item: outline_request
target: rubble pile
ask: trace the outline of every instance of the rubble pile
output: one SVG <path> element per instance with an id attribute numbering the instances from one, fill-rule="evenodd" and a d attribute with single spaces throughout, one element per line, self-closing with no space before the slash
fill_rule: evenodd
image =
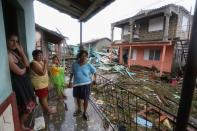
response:
<path id="1" fill-rule="evenodd" d="M 159 107 L 163 110 L 175 116 L 177 115 L 180 97 L 181 93 L 182 79 L 178 78 L 174 78 L 167 73 L 160 77 L 159 72 L 156 68 L 149 68 L 137 66 L 133 66 L 129 68 L 121 65 L 115 65 L 111 66 L 111 69 L 107 71 L 101 71 L 101 75 L 109 79 L 108 83 L 100 83 L 97 87 L 93 88 L 93 92 L 94 92 L 93 96 L 96 100 L 97 103 L 104 113 L 108 115 L 114 123 L 122 121 L 129 123 L 131 118 L 135 124 L 139 120 L 144 119 L 154 125 L 158 125 L 158 115 L 160 112 L 160 123 L 163 129 L 171 130 L 173 126 L 174 119 L 169 115 L 169 116 L 165 113 L 163 113 L 153 106 Z M 197 127 L 197 95 L 195 90 L 191 114 L 190 122 Z M 135 109 L 136 100 L 138 101 L 137 118 L 136 115 L 136 107 Z M 112 79 L 111 75 L 109 78 L 109 74 L 115 75 L 117 79 Z M 118 86 L 112 86 L 112 83 L 109 82 L 113 81 Z M 143 101 L 135 96 L 135 95 L 139 96 L 144 99 Z M 152 103 L 153 104 L 148 104 L 144 100 Z M 143 114 L 147 114 L 147 118 L 143 115 Z M 137 123 L 143 127 L 143 124 Z M 127 91 L 131 92 L 132 94 L 128 93 Z M 123 111 L 125 113 L 119 113 Z M 116 115 L 119 114 L 119 116 Z"/>

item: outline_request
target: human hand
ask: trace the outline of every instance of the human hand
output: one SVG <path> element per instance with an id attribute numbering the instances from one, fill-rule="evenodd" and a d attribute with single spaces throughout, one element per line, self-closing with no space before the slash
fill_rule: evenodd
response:
<path id="1" fill-rule="evenodd" d="M 96 85 L 96 81 L 94 81 L 96 80 L 92 81 L 92 85 Z"/>
<path id="2" fill-rule="evenodd" d="M 24 51 L 22 46 L 19 42 L 16 47 L 18 51 L 20 54 L 24 53 Z"/>
<path id="3" fill-rule="evenodd" d="M 48 61 L 45 57 L 43 60 L 44 64 L 48 63 Z"/>
<path id="4" fill-rule="evenodd" d="M 27 70 L 28 69 L 24 68 L 22 69 L 23 73 L 24 74 L 25 74 Z"/>
<path id="5" fill-rule="evenodd" d="M 73 87 L 73 83 L 71 82 L 69 82 L 68 88 L 72 88 Z"/>

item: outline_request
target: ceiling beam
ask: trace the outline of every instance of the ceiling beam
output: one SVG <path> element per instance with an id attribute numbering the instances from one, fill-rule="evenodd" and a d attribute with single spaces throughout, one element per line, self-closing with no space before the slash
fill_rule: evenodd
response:
<path id="1" fill-rule="evenodd" d="M 49 0 L 51 1 L 47 0 L 38 0 L 41 2 L 58 10 L 63 13 L 66 13 L 72 16 L 73 17 L 78 19 L 79 18 L 82 11 L 80 10 L 81 9 L 75 6 L 71 3 L 68 1 L 66 1 L 62 2 L 62 0 L 58 1 L 59 0 Z"/>
<path id="2" fill-rule="evenodd" d="M 88 17 L 94 10 L 97 10 L 95 9 L 99 7 L 98 6 L 102 5 L 102 4 L 104 0 L 95 0 L 90 6 L 81 16 L 79 19 L 81 21 L 82 21 Z"/>

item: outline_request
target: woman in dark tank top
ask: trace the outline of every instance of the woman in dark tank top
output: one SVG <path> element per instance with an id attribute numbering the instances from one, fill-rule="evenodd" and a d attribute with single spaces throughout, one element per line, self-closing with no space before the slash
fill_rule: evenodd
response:
<path id="1" fill-rule="evenodd" d="M 28 72 L 29 64 L 28 60 L 23 50 L 22 46 L 18 43 L 18 39 L 17 35 L 13 35 L 15 34 L 12 35 L 11 34 L 7 40 L 8 55 L 8 59 L 10 68 L 11 80 L 12 84 L 12 88 L 16 95 L 18 109 L 19 113 L 21 128 L 22 131 L 30 131 L 31 129 L 24 126 L 24 124 L 27 120 L 29 115 L 35 107 L 35 105 L 36 105 L 34 92 L 32 86 Z"/>

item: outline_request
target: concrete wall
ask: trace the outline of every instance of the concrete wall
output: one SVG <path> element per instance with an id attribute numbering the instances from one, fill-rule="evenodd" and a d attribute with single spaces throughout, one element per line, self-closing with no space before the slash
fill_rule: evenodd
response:
<path id="1" fill-rule="evenodd" d="M 149 23 L 149 19 L 147 19 L 141 22 L 140 23 L 139 36 L 139 40 L 142 41 L 146 41 L 149 40 L 147 41 L 154 40 L 161 40 L 163 37 L 163 31 L 156 31 L 150 32 L 148 31 Z"/>
<path id="2" fill-rule="evenodd" d="M 2 104 L 2 103 L 11 93 L 12 92 L 11 85 L 10 73 L 8 64 L 7 53 L 6 41 L 5 32 L 3 16 L 2 4 L 1 0 L 0 1 L 0 27 L 1 31 L 0 36 L 0 54 L 1 58 L 0 71 L 1 76 L 0 81 L 0 104 Z"/>
<path id="3" fill-rule="evenodd" d="M 170 17 L 169 26 L 169 33 L 168 31 L 169 35 L 168 38 L 171 39 L 175 38 L 176 37 L 176 33 L 178 20 L 178 16 L 177 15 L 172 13 L 172 16 Z"/>
<path id="4" fill-rule="evenodd" d="M 102 51 L 103 48 L 104 50 L 106 46 L 107 48 L 111 43 L 112 42 L 107 39 L 102 39 L 104 40 L 101 40 L 95 43 L 91 44 L 90 43 L 90 48 L 94 49 L 92 50 Z M 84 46 L 87 51 L 88 51 L 89 47 L 89 44 L 87 44 Z"/>
<path id="5" fill-rule="evenodd" d="M 152 47 L 145 46 L 141 47 L 134 47 L 132 48 L 137 50 L 137 53 L 136 60 L 131 60 L 129 61 L 131 65 L 138 65 L 142 66 L 151 67 L 154 65 L 156 67 L 160 70 L 161 65 L 162 61 L 161 63 L 162 53 L 162 47 L 160 46 L 156 47 Z M 163 65 L 163 71 L 167 72 L 171 72 L 172 63 L 173 59 L 173 46 L 167 46 L 166 51 L 166 52 Z M 145 60 L 144 59 L 144 50 L 147 49 L 151 49 L 149 48 L 154 48 L 161 49 L 160 59 L 159 61 Z"/>
<path id="6" fill-rule="evenodd" d="M 102 49 L 104 49 L 111 44 L 111 43 L 112 42 L 107 39 L 103 39 L 103 40 L 98 42 L 95 47 L 98 51 L 102 51 Z"/>
<path id="7" fill-rule="evenodd" d="M 10 74 L 8 61 L 7 54 L 6 40 L 4 22 L 2 4 L 1 0 L 0 3 L 0 27 L 1 31 L 0 36 L 0 56 L 3 56 L 1 57 L 0 72 L 1 76 L 0 83 L 0 104 L 10 95 L 12 91 L 11 84 Z M 30 60 L 32 59 L 31 53 L 34 48 L 35 38 L 35 30 L 34 15 L 33 4 L 33 0 L 18 0 L 19 4 L 20 4 L 24 11 L 25 34 L 25 43 L 23 43 L 25 46 L 25 48 Z M 19 31 L 20 33 L 20 30 Z"/>
<path id="8" fill-rule="evenodd" d="M 176 37 L 180 37 L 182 39 L 188 39 L 189 26 L 189 24 L 191 29 L 192 24 L 192 20 L 188 21 L 188 25 L 186 31 L 184 31 L 180 28 L 182 28 L 182 20 L 183 16 L 185 16 L 189 19 L 191 19 L 189 15 L 183 12 L 180 12 L 179 15 L 177 22 L 177 24 Z"/>
<path id="9" fill-rule="evenodd" d="M 148 31 L 149 23 L 150 18 L 146 18 L 148 19 L 144 19 L 135 23 L 136 24 L 140 24 L 139 35 L 139 39 L 133 39 L 133 41 L 147 41 L 162 40 L 163 38 L 163 30 L 159 31 L 155 31 L 151 32 Z M 186 38 L 184 33 L 180 31 L 181 21 L 177 19 L 183 18 L 181 17 L 183 16 L 179 16 L 173 13 L 172 14 L 170 18 L 169 25 L 169 37 L 167 38 L 171 39 L 179 36 L 183 39 Z M 127 41 L 129 41 L 130 37 L 130 35 L 128 34 L 126 34 L 122 36 L 122 40 L 123 39 Z M 164 20 L 164 28 L 165 26 L 165 18 Z M 179 35 L 175 35 L 178 33 L 179 33 Z"/>

